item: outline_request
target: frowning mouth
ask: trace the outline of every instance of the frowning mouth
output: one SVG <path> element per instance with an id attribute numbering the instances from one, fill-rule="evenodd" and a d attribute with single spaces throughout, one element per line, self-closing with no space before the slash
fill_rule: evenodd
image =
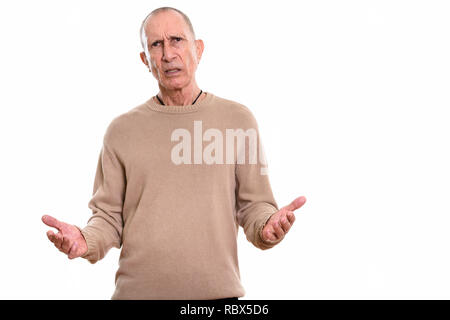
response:
<path id="1" fill-rule="evenodd" d="M 175 68 L 171 69 L 169 69 L 164 71 L 164 74 L 169 76 L 176 75 L 181 71 L 181 69 Z"/>

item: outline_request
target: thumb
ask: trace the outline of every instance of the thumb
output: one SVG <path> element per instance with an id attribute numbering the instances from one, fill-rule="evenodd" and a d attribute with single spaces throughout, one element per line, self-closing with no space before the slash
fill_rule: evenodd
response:
<path id="1" fill-rule="evenodd" d="M 293 211 L 299 208 L 304 205 L 305 201 L 306 203 L 306 199 L 304 196 L 300 196 L 295 199 L 288 205 L 284 207 L 286 209 L 290 211 Z"/>
<path id="2" fill-rule="evenodd" d="M 63 227 L 63 223 L 58 220 L 55 218 L 51 216 L 47 215 L 43 215 L 42 218 L 43 223 L 44 223 L 48 226 L 53 227 L 61 231 L 62 227 Z"/>

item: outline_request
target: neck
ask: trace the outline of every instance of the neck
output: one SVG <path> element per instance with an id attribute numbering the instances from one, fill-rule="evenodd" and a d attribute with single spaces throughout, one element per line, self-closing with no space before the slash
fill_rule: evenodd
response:
<path id="1" fill-rule="evenodd" d="M 195 82 L 193 84 L 179 89 L 170 90 L 163 87 L 159 85 L 160 91 L 158 94 L 159 98 L 163 101 L 165 106 L 180 105 L 182 106 L 191 105 L 196 98 L 200 92 L 200 89 Z M 202 99 L 202 97 L 199 97 L 196 103 Z"/>

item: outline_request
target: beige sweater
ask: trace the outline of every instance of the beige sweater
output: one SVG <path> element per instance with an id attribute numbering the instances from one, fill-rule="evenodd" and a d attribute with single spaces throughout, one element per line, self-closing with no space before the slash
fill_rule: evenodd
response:
<path id="1" fill-rule="evenodd" d="M 256 248 L 269 249 L 279 242 L 262 242 L 260 231 L 270 216 L 278 210 L 269 182 L 264 154 L 256 120 L 247 106 L 207 93 L 205 98 L 190 106 L 163 106 L 151 99 L 112 120 L 105 133 L 95 178 L 93 195 L 88 205 L 93 213 L 84 229 L 80 229 L 87 242 L 88 252 L 82 257 L 93 263 L 102 259 L 111 247 L 122 248 L 115 280 L 116 288 L 111 299 L 214 299 L 244 296 L 245 292 L 240 280 L 237 250 L 237 238 L 239 225 L 243 227 L 247 238 Z M 258 156 L 255 164 L 255 145 L 258 146 Z M 240 139 L 239 133 L 248 134 L 248 138 Z"/>

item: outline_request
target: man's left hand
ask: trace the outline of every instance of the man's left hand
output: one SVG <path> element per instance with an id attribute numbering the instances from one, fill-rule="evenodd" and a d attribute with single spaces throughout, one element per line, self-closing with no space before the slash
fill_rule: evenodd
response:
<path id="1" fill-rule="evenodd" d="M 295 220 L 295 217 L 293 212 L 303 206 L 306 201 L 306 199 L 303 195 L 294 200 L 288 205 L 283 207 L 277 212 L 273 214 L 266 224 L 262 231 L 262 241 L 277 241 L 283 238 L 290 229 Z"/>

